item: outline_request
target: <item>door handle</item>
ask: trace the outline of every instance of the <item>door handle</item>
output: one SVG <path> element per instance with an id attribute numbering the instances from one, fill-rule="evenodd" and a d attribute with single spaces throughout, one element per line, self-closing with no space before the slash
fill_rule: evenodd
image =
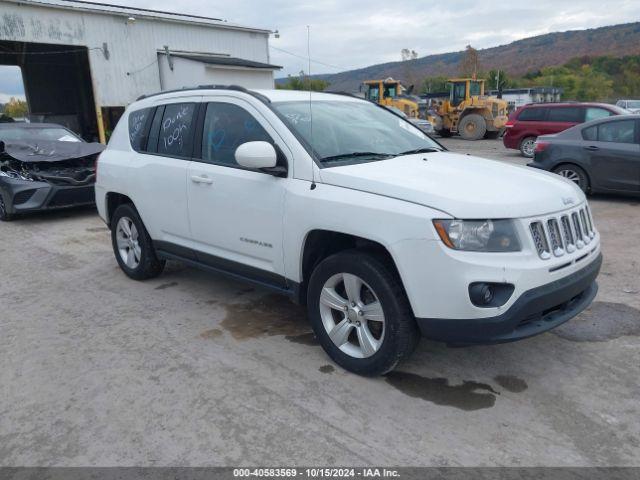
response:
<path id="1" fill-rule="evenodd" d="M 210 184 L 214 183 L 212 179 L 206 176 L 191 175 L 191 180 L 195 183 L 199 183 Z"/>
<path id="2" fill-rule="evenodd" d="M 599 147 L 595 146 L 585 146 L 584 149 L 591 151 L 595 151 L 599 150 Z"/>

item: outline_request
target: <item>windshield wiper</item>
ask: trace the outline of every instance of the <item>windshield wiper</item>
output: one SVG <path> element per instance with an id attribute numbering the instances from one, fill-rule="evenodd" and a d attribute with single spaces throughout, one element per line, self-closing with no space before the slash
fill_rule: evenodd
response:
<path id="1" fill-rule="evenodd" d="M 395 155 L 387 153 L 371 152 L 352 152 L 350 153 L 341 154 L 332 156 L 322 157 L 320 160 L 324 162 L 327 161 L 332 161 L 350 158 L 361 157 L 385 158 L 389 158 Z"/>
<path id="2" fill-rule="evenodd" d="M 399 153 L 396 155 L 398 156 L 414 154 L 425 153 L 431 153 L 442 152 L 442 150 L 434 147 L 421 147 L 423 148 L 419 148 Z"/>

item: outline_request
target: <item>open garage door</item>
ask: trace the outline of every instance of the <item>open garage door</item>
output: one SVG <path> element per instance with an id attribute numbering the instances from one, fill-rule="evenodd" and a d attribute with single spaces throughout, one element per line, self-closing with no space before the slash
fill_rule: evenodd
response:
<path id="1" fill-rule="evenodd" d="M 82 136 L 86 141 L 97 141 L 99 137 L 95 105 L 88 56 L 88 51 L 86 47 L 67 45 L 19 42 L 2 40 L 0 44 L 0 65 L 15 65 L 21 67 L 29 113 L 28 118 L 33 122 L 48 122 L 61 124 Z"/>

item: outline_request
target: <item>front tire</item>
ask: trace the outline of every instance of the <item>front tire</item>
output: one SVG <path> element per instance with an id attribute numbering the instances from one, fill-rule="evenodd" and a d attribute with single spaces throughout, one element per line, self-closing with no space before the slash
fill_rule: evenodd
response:
<path id="1" fill-rule="evenodd" d="M 0 221 L 2 221 L 7 222 L 12 220 L 13 219 L 13 215 L 9 213 L 8 213 L 6 205 L 3 197 L 1 193 L 0 195 Z"/>
<path id="2" fill-rule="evenodd" d="M 478 114 L 468 114 L 460 121 L 458 130 L 463 139 L 476 141 L 483 138 L 487 129 L 484 117 Z"/>
<path id="3" fill-rule="evenodd" d="M 534 158 L 536 137 L 532 137 L 527 137 L 522 140 L 519 148 L 522 155 L 527 158 Z"/>
<path id="4" fill-rule="evenodd" d="M 589 189 L 589 179 L 587 173 L 583 169 L 576 165 L 570 164 L 564 164 L 555 168 L 553 172 L 565 178 L 574 182 L 585 193 L 587 193 Z"/>
<path id="5" fill-rule="evenodd" d="M 117 262 L 126 275 L 135 280 L 144 280 L 158 276 L 163 270 L 166 262 L 157 258 L 152 241 L 138 213 L 132 205 L 126 204 L 120 206 L 115 210 L 111 222 L 111 229 L 112 245 Z"/>
<path id="6" fill-rule="evenodd" d="M 390 371 L 401 361 L 409 357 L 418 343 L 420 336 L 410 305 L 395 269 L 380 257 L 352 250 L 333 255 L 325 259 L 315 269 L 310 278 L 308 292 L 308 313 L 314 332 L 324 350 L 337 364 L 354 373 L 367 376 L 381 375 Z"/>

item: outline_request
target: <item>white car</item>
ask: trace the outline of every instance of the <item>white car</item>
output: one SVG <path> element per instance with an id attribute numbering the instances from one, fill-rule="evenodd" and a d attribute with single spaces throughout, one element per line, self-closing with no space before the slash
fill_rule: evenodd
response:
<path id="1" fill-rule="evenodd" d="M 425 133 L 430 134 L 435 133 L 433 126 L 428 120 L 419 118 L 411 118 L 406 115 L 402 110 L 396 107 L 392 106 L 386 106 L 384 107 L 413 124 Z"/>
<path id="2" fill-rule="evenodd" d="M 639 114 L 640 112 L 640 100 L 629 100 L 624 99 L 616 101 L 616 106 L 623 108 L 634 114 Z"/>
<path id="3" fill-rule="evenodd" d="M 574 183 L 550 173 L 449 152 L 410 123 L 371 102 L 349 96 L 280 90 L 249 91 L 239 87 L 202 87 L 158 94 L 139 99 L 126 110 L 98 162 L 96 201 L 101 218 L 110 226 L 115 258 L 126 275 L 140 281 L 160 274 L 167 258 L 241 278 L 282 293 L 307 306 L 309 319 L 320 344 L 334 361 L 350 371 L 366 375 L 384 374 L 410 355 L 421 335 L 454 344 L 500 343 L 530 337 L 560 325 L 586 308 L 595 296 L 601 261 L 600 240 L 584 195 Z"/>

